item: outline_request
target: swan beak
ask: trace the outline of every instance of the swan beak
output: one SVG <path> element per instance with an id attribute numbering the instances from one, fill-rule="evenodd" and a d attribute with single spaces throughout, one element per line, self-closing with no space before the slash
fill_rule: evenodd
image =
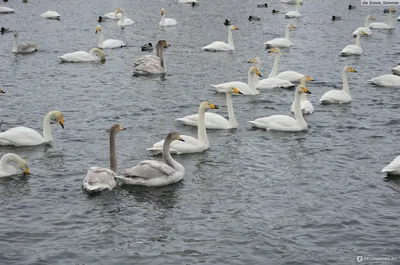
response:
<path id="1" fill-rule="evenodd" d="M 234 27 L 233 29 L 235 30 L 239 30 L 239 28 L 235 26 Z"/>
<path id="2" fill-rule="evenodd" d="M 292 30 L 293 29 L 295 29 L 297 28 L 293 25 L 291 25 Z"/>
<path id="3" fill-rule="evenodd" d="M 248 61 L 248 63 L 254 63 L 254 59 L 250 59 L 252 60 Z"/>
<path id="4" fill-rule="evenodd" d="M 29 174 L 29 168 L 27 166 L 25 170 L 24 169 L 24 174 Z"/>
<path id="5" fill-rule="evenodd" d="M 209 104 L 210 108 L 213 109 L 219 109 L 217 105 L 211 104 Z"/>
<path id="6" fill-rule="evenodd" d="M 116 14 L 121 13 L 121 9 L 119 9 L 115 12 Z"/>
<path id="7" fill-rule="evenodd" d="M 96 27 L 95 33 L 97 33 L 101 31 L 101 28 L 100 27 Z"/>
<path id="8" fill-rule="evenodd" d="M 357 72 L 354 68 L 350 68 L 350 72 L 352 72 L 357 73 Z"/>
<path id="9" fill-rule="evenodd" d="M 270 50 L 266 53 L 275 53 L 276 49 L 274 48 Z"/>
<path id="10" fill-rule="evenodd" d="M 4 93 L 6 92 L 0 89 L 0 93 Z"/>
<path id="11" fill-rule="evenodd" d="M 305 86 L 303 89 L 303 92 L 307 94 L 311 94 L 311 93 Z"/>
<path id="12" fill-rule="evenodd" d="M 186 141 L 180 136 L 179 136 L 178 140 L 184 142 Z"/>
<path id="13" fill-rule="evenodd" d="M 233 88 L 234 93 L 242 95 L 244 94 L 237 89 L 238 88 Z"/>
<path id="14" fill-rule="evenodd" d="M 120 131 L 127 130 L 122 126 L 120 124 L 119 130 L 120 128 Z"/>
<path id="15" fill-rule="evenodd" d="M 259 77 L 263 77 L 262 76 L 258 70 L 256 73 L 256 75 L 258 75 Z"/>
<path id="16" fill-rule="evenodd" d="M 161 16 L 165 15 L 164 14 L 164 10 L 161 11 Z"/>
<path id="17" fill-rule="evenodd" d="M 59 121 L 59 123 L 64 130 L 64 121 L 62 117 Z"/>
<path id="18" fill-rule="evenodd" d="M 376 20 L 375 17 L 371 17 L 370 19 L 372 20 Z"/>

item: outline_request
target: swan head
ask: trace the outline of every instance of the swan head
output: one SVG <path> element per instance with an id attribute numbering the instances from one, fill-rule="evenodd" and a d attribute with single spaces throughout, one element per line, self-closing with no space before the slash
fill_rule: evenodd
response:
<path id="1" fill-rule="evenodd" d="M 287 24 L 287 26 L 286 27 L 290 29 L 296 29 L 296 27 L 295 26 L 291 24 Z"/>
<path id="2" fill-rule="evenodd" d="M 165 11 L 163 7 L 161 10 L 161 15 L 162 17 L 165 13 Z"/>
<path id="3" fill-rule="evenodd" d="M 114 13 L 116 14 L 120 13 L 123 14 L 124 12 L 125 11 L 121 8 L 118 8 L 116 12 Z"/>
<path id="4" fill-rule="evenodd" d="M 18 155 L 14 153 L 9 153 L 5 155 L 1 158 L 2 160 L 4 159 L 8 162 L 16 162 L 18 167 L 22 170 L 24 174 L 29 174 L 29 170 L 28 163 L 22 158 Z"/>
<path id="5" fill-rule="evenodd" d="M 62 128 L 64 129 L 64 119 L 63 114 L 59 111 L 52 111 L 53 113 L 52 117 L 56 119 L 59 123 Z"/>
<path id="6" fill-rule="evenodd" d="M 18 37 L 18 32 L 15 30 L 13 30 L 13 33 L 14 37 Z"/>
<path id="7" fill-rule="evenodd" d="M 370 20 L 375 20 L 375 17 L 374 17 L 370 15 L 368 18 Z"/>
<path id="8" fill-rule="evenodd" d="M 0 88 L 0 93 L 5 93 L 3 94 L 7 93 L 1 89 Z"/>
<path id="9" fill-rule="evenodd" d="M 18 165 L 21 169 L 23 172 L 23 174 L 29 174 L 29 169 L 28 164 L 25 160 L 20 157 L 19 158 Z"/>
<path id="10" fill-rule="evenodd" d="M 100 25 L 96 26 L 95 34 L 96 33 L 101 32 L 102 29 Z"/>
<path id="11" fill-rule="evenodd" d="M 397 12 L 396 11 L 395 8 L 391 8 L 390 12 L 393 13 Z"/>
<path id="12" fill-rule="evenodd" d="M 361 35 L 363 36 L 368 34 L 364 31 L 361 31 Z"/>
<path id="13" fill-rule="evenodd" d="M 357 72 L 354 68 L 347 66 L 345 66 L 344 71 L 346 72 L 350 72 L 357 73 Z"/>
<path id="14" fill-rule="evenodd" d="M 171 45 L 165 40 L 159 40 L 156 46 L 156 47 L 160 47 L 160 46 L 164 48 L 166 48 Z M 150 45 L 151 47 L 151 42 Z"/>
<path id="15" fill-rule="evenodd" d="M 254 57 L 254 58 L 247 62 L 250 63 L 257 63 L 255 64 L 260 63 L 260 59 L 258 57 Z"/>
<path id="16" fill-rule="evenodd" d="M 267 52 L 268 53 L 273 53 L 280 54 L 280 49 L 276 47 L 272 49 Z"/>
<path id="17" fill-rule="evenodd" d="M 311 93 L 308 89 L 307 87 L 300 85 L 299 85 L 296 90 L 298 94 L 299 92 L 300 94 L 302 93 L 311 94 Z"/>
<path id="18" fill-rule="evenodd" d="M 313 81 L 315 80 L 311 77 L 307 75 L 305 75 L 302 77 L 302 81 L 311 82 L 309 81 Z"/>
<path id="19" fill-rule="evenodd" d="M 238 30 L 239 28 L 234 25 L 232 25 L 228 28 L 231 30 Z"/>
<path id="20" fill-rule="evenodd" d="M 258 77 L 262 77 L 262 76 L 259 71 L 257 67 L 256 66 L 252 66 L 249 71 L 251 73 L 260 76 Z"/>
<path id="21" fill-rule="evenodd" d="M 172 140 L 172 141 L 174 140 L 178 140 L 184 142 L 185 142 L 183 138 L 182 138 L 178 132 L 170 132 L 167 136 L 167 140 L 168 138 Z"/>
<path id="22" fill-rule="evenodd" d="M 200 108 L 205 109 L 219 109 L 218 106 L 206 101 L 205 101 L 201 103 Z"/>
<path id="23" fill-rule="evenodd" d="M 119 124 L 113 124 L 110 129 L 110 131 L 111 131 L 116 134 L 117 133 L 126 129 L 121 125 Z"/>
<path id="24" fill-rule="evenodd" d="M 301 5 L 303 5 L 303 0 L 297 0 L 297 3 Z"/>

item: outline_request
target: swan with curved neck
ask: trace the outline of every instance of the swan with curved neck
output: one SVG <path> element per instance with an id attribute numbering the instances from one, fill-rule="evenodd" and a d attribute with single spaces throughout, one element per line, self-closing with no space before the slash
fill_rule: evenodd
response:
<path id="1" fill-rule="evenodd" d="M 161 10 L 161 21 L 159 22 L 159 26 L 175 26 L 177 23 L 178 22 L 174 19 L 170 18 L 166 18 L 165 15 L 165 11 L 163 7 Z"/>
<path id="2" fill-rule="evenodd" d="M 356 55 L 362 55 L 363 51 L 363 50 L 361 47 L 361 41 L 360 39 L 361 35 L 365 35 L 367 34 L 363 31 L 359 31 L 357 34 L 356 43 L 355 45 L 348 45 L 341 51 L 341 55 L 343 56 Z"/>
<path id="3" fill-rule="evenodd" d="M 179 154 L 186 153 L 195 153 L 202 152 L 209 148 L 209 141 L 207 137 L 205 122 L 205 110 L 210 109 L 217 109 L 219 108 L 215 105 L 206 101 L 205 101 L 200 104 L 199 109 L 198 138 L 192 137 L 193 136 L 181 135 L 185 142 L 171 142 L 170 152 Z M 150 151 L 154 154 L 157 155 L 161 153 L 164 144 L 164 140 L 158 142 L 154 144 L 152 148 L 147 148 L 146 150 Z"/>
<path id="4" fill-rule="evenodd" d="M 246 83 L 239 81 L 228 82 L 216 85 L 210 85 L 215 88 L 216 92 L 221 93 L 227 93 L 225 92 L 233 87 L 237 88 L 244 95 L 257 95 L 261 93 L 255 88 L 255 76 L 257 76 L 262 77 L 257 67 L 256 66 L 252 66 L 248 71 L 248 83 Z"/>
<path id="5" fill-rule="evenodd" d="M 59 111 L 50 111 L 45 117 L 43 121 L 43 136 L 34 130 L 30 128 L 24 127 L 15 127 L 8 130 L 4 132 L 0 133 L 0 145 L 26 146 L 34 146 L 47 143 L 53 143 L 53 138 L 51 133 L 50 122 L 53 119 L 57 120 L 64 129 L 64 119 L 63 114 Z"/>
<path id="6" fill-rule="evenodd" d="M 99 33 L 98 46 L 98 48 L 103 48 L 101 49 L 108 48 L 120 48 L 126 46 L 126 44 L 122 41 L 114 39 L 108 39 L 104 41 L 104 37 L 103 35 L 102 28 L 99 24 L 96 28 L 95 32 L 96 34 Z"/>
<path id="7" fill-rule="evenodd" d="M 356 37 L 358 32 L 364 31 L 365 32 L 365 36 L 368 35 L 368 36 L 372 35 L 372 30 L 370 29 L 369 22 L 371 20 L 375 20 L 375 18 L 373 16 L 369 15 L 365 17 L 365 23 L 364 27 L 360 27 L 355 30 L 352 34 Z"/>
<path id="8" fill-rule="evenodd" d="M 170 150 L 169 150 L 172 143 L 176 142 L 176 140 L 185 143 L 185 139 L 176 132 L 170 132 L 166 137 L 162 149 L 162 154 L 164 162 L 159 161 L 149 160 L 142 161 L 134 167 L 126 169 L 123 177 L 119 176 L 117 177 L 123 184 L 130 185 L 137 185 L 153 187 L 158 187 L 167 185 L 175 183 L 179 181 L 184 177 L 185 171 L 184 167 L 179 163 L 171 157 Z"/>
<path id="9" fill-rule="evenodd" d="M 392 7 L 390 11 L 388 14 L 388 24 L 382 22 L 378 22 L 370 23 L 369 26 L 370 28 L 375 29 L 392 29 L 394 28 L 393 19 L 393 14 L 395 11 L 394 7 L 393 9 Z"/>
<path id="10" fill-rule="evenodd" d="M 205 114 L 205 127 L 208 129 L 234 129 L 238 127 L 237 121 L 235 117 L 232 101 L 232 94 L 242 94 L 237 88 L 232 87 L 226 91 L 226 97 L 228 113 L 228 119 L 218 114 L 207 112 Z M 185 125 L 193 126 L 197 127 L 199 122 L 199 114 L 194 114 L 190 115 L 175 120 Z"/>
<path id="11" fill-rule="evenodd" d="M 128 26 L 134 24 L 134 21 L 131 19 L 126 17 L 123 9 L 121 8 L 120 8 L 116 11 L 117 15 L 119 13 L 121 14 L 121 18 L 117 23 L 118 26 L 122 29 L 124 29 L 125 26 Z"/>
<path id="12" fill-rule="evenodd" d="M 231 51 L 235 49 L 233 42 L 233 40 L 232 31 L 237 30 L 239 28 L 234 25 L 230 25 L 228 28 L 228 43 L 227 43 L 220 41 L 216 41 L 206 46 L 202 47 L 202 50 L 207 51 L 217 52 L 218 51 Z"/>
<path id="13" fill-rule="evenodd" d="M 312 94 L 305 86 L 300 85 L 296 88 L 295 93 L 294 107 L 295 119 L 289 116 L 283 115 L 273 115 L 268 117 L 262 118 L 257 119 L 253 121 L 247 121 L 255 127 L 262 128 L 267 130 L 284 131 L 289 131 L 291 132 L 307 130 L 308 126 L 303 116 L 301 108 L 301 94 L 303 93 Z"/>
<path id="14" fill-rule="evenodd" d="M 154 55 L 147 55 L 143 57 L 142 57 L 135 62 L 133 64 L 133 74 L 138 75 L 150 75 L 163 74 L 167 73 L 167 69 L 166 62 L 164 56 L 164 48 L 168 46 L 168 42 L 164 40 L 160 40 L 157 44 L 156 56 Z"/>
<path id="15" fill-rule="evenodd" d="M 353 67 L 345 66 L 342 71 L 343 89 L 341 90 L 331 90 L 327 92 L 320 98 L 320 102 L 323 104 L 344 104 L 349 103 L 353 100 L 352 99 L 350 92 L 348 83 L 347 74 L 349 72 L 356 73 L 356 71 Z"/>
<path id="16" fill-rule="evenodd" d="M 106 168 L 96 167 L 91 167 L 88 171 L 83 181 L 83 187 L 86 191 L 91 192 L 98 192 L 106 189 L 111 190 L 118 185 L 116 178 L 117 168 L 116 149 L 115 142 L 116 134 L 126 129 L 119 124 L 115 124 L 111 126 L 109 135 L 110 159 L 110 169 Z"/>
<path id="17" fill-rule="evenodd" d="M 300 10 L 300 8 L 303 2 L 302 0 L 297 0 L 296 5 L 296 11 L 290 11 L 285 14 L 285 18 L 292 18 L 301 17 Z"/>
<path id="18" fill-rule="evenodd" d="M 91 62 L 100 60 L 103 63 L 105 63 L 106 59 L 104 52 L 98 48 L 92 48 L 89 53 L 84 51 L 77 51 L 72 53 L 68 53 L 63 55 L 60 57 L 61 61 L 66 62 L 70 62 L 74 63 L 79 62 Z M 98 56 L 100 57 L 98 59 L 97 55 Z"/>
<path id="19" fill-rule="evenodd" d="M 29 174 L 29 168 L 27 162 L 18 155 L 13 153 L 9 153 L 4 155 L 3 156 L 0 160 L 0 177 L 4 177 L 21 174 Z"/>
<path id="20" fill-rule="evenodd" d="M 12 49 L 12 52 L 17 53 L 30 53 L 35 52 L 40 48 L 38 45 L 30 43 L 23 43 L 19 44 L 18 40 L 18 36 L 19 36 L 18 32 L 14 30 L 13 32 L 14 40 L 14 45 Z"/>
<path id="21" fill-rule="evenodd" d="M 302 93 L 301 96 L 301 110 L 304 116 L 306 114 L 311 114 L 314 112 L 314 108 L 312 104 L 307 98 L 307 93 Z M 306 83 L 314 80 L 314 79 L 307 75 L 304 75 L 302 79 L 301 78 L 301 82 L 300 86 L 306 86 Z M 294 112 L 295 106 L 295 102 L 293 102 L 290 110 L 293 114 Z"/>
<path id="22" fill-rule="evenodd" d="M 265 44 L 267 49 L 276 47 L 283 48 L 291 47 L 293 45 L 291 41 L 290 40 L 290 29 L 295 29 L 295 26 L 289 23 L 289 24 L 286 25 L 285 37 L 283 38 L 276 38 L 270 41 L 263 43 Z"/>

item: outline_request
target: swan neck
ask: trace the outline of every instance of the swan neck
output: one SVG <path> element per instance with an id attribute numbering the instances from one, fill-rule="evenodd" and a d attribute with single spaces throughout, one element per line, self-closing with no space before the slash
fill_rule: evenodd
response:
<path id="1" fill-rule="evenodd" d="M 267 77 L 270 78 L 275 77 L 277 75 L 279 64 L 280 57 L 280 53 L 277 53 L 275 57 L 273 68 L 269 76 Z"/>
<path id="2" fill-rule="evenodd" d="M 98 47 L 101 48 L 103 47 L 104 38 L 102 30 L 99 32 L 99 34 Z"/>
<path id="3" fill-rule="evenodd" d="M 285 39 L 290 40 L 290 34 L 289 31 L 290 33 L 289 27 L 286 27 L 285 35 Z"/>
<path id="4" fill-rule="evenodd" d="M 205 121 L 205 110 L 201 105 L 199 108 L 199 114 L 198 131 L 198 140 L 203 144 L 207 146 L 208 146 L 208 140 L 206 132 Z"/>
<path id="5" fill-rule="evenodd" d="M 365 27 L 368 28 L 369 28 L 369 15 L 368 15 L 365 20 Z"/>
<path id="6" fill-rule="evenodd" d="M 390 28 L 393 28 L 394 27 L 393 22 L 393 18 L 391 10 L 389 10 L 389 15 L 388 24 Z"/>
<path id="7" fill-rule="evenodd" d="M 233 46 L 233 42 L 232 29 L 230 28 L 228 28 L 228 44 Z"/>
<path id="8" fill-rule="evenodd" d="M 295 90 L 295 95 L 294 108 L 295 118 L 297 122 L 302 124 L 306 122 L 305 121 L 302 113 L 301 106 L 301 97 L 300 93 L 296 91 Z"/>
<path id="9" fill-rule="evenodd" d="M 110 131 L 109 139 L 110 151 L 110 168 L 113 172 L 117 173 L 117 166 L 116 151 L 115 140 L 116 136 L 116 132 L 115 128 L 112 128 Z"/>
<path id="10" fill-rule="evenodd" d="M 229 121 L 232 126 L 233 127 L 237 127 L 238 124 L 237 123 L 234 112 L 232 100 L 232 96 L 231 93 L 226 93 L 226 97 L 228 113 L 228 117 Z"/>
<path id="11" fill-rule="evenodd" d="M 161 18 L 161 22 L 159 22 L 163 25 L 165 25 L 165 13 L 164 13 Z"/>
<path id="12" fill-rule="evenodd" d="M 357 35 L 356 42 L 356 46 L 361 47 L 361 45 L 360 41 L 361 35 L 360 30 Z"/>
<path id="13" fill-rule="evenodd" d="M 350 95 L 350 92 L 348 84 L 347 73 L 344 69 L 342 73 L 343 90 L 346 94 Z"/>
<path id="14" fill-rule="evenodd" d="M 164 49 L 163 45 L 159 44 L 157 47 L 157 55 L 160 59 L 160 64 L 162 68 L 166 71 L 166 65 L 164 55 Z"/>
<path id="15" fill-rule="evenodd" d="M 4 170 L 5 169 L 11 165 L 9 163 L 10 161 L 23 162 L 21 158 L 17 155 L 13 153 L 7 153 L 9 154 L 5 154 L 0 160 L 0 168 Z"/>
<path id="16" fill-rule="evenodd" d="M 177 169 L 177 166 L 180 165 L 180 164 L 173 159 L 171 155 L 169 149 L 170 151 L 170 146 L 173 140 L 172 139 L 170 135 L 168 135 L 165 140 L 163 146 L 162 155 L 164 160 L 166 164 L 174 168 L 175 169 Z"/>
<path id="17" fill-rule="evenodd" d="M 297 2 L 296 9 L 297 12 L 300 12 L 300 2 Z"/>
<path id="18" fill-rule="evenodd" d="M 17 50 L 18 48 L 18 37 L 14 35 L 14 50 Z"/>
<path id="19" fill-rule="evenodd" d="M 52 134 L 51 131 L 50 124 L 51 118 L 58 112 L 56 111 L 51 111 L 53 112 L 49 112 L 45 117 L 43 121 L 43 133 L 44 141 L 47 142 L 52 142 L 53 140 Z"/>
<path id="20" fill-rule="evenodd" d="M 248 84 L 251 91 L 253 91 L 253 93 L 258 94 L 259 94 L 259 92 L 255 87 L 257 83 L 258 79 L 258 76 L 253 73 L 252 74 L 251 68 L 248 72 Z"/>

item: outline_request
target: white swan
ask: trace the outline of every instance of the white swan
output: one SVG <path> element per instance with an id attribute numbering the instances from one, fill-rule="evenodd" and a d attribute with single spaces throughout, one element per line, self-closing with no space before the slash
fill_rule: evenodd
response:
<path id="1" fill-rule="evenodd" d="M 43 136 L 36 131 L 30 128 L 19 126 L 21 127 L 15 127 L 8 130 L 0 133 L 0 145 L 26 146 L 33 146 L 42 144 L 47 143 L 52 143 L 53 139 L 51 132 L 50 123 L 51 119 L 56 119 L 64 129 L 64 121 L 63 114 L 58 111 L 50 111 L 45 117 L 43 121 Z"/>
<path id="2" fill-rule="evenodd" d="M 126 26 L 128 26 L 134 24 L 134 21 L 131 19 L 126 17 L 124 13 L 124 10 L 121 8 L 119 8 L 116 13 L 118 14 L 119 12 L 122 16 L 121 18 L 118 22 L 117 25 L 122 29 Z"/>
<path id="3" fill-rule="evenodd" d="M 13 153 L 10 153 L 3 155 L 1 159 L 0 160 L 0 177 L 4 177 L 21 174 L 29 174 L 29 168 L 27 162 L 18 155 Z"/>
<path id="4" fill-rule="evenodd" d="M 238 124 L 234 114 L 233 106 L 232 101 L 232 93 L 238 94 L 242 94 L 236 87 L 232 87 L 226 90 L 226 97 L 228 113 L 228 119 L 218 114 L 207 112 L 205 114 L 205 125 L 207 129 L 234 129 L 238 127 Z M 197 127 L 199 120 L 199 114 L 192 114 L 194 115 L 189 115 L 182 118 L 175 119 L 185 125 L 193 126 Z"/>
<path id="5" fill-rule="evenodd" d="M 300 7 L 303 3 L 303 1 L 301 0 L 297 0 L 296 3 L 296 11 L 290 11 L 285 14 L 285 18 L 292 18 L 301 17 L 300 11 Z"/>
<path id="6" fill-rule="evenodd" d="M 323 96 L 319 99 L 322 104 L 345 104 L 351 102 L 352 100 L 348 84 L 347 73 L 350 72 L 356 73 L 355 69 L 348 66 L 343 67 L 342 75 L 343 89 L 341 90 L 336 90 L 338 89 L 331 90 L 323 94 Z"/>
<path id="7" fill-rule="evenodd" d="M 286 80 L 290 82 L 300 82 L 304 75 L 300 73 L 293 71 L 285 71 L 280 73 L 273 77 L 275 77 L 281 79 Z M 261 69 L 261 62 L 259 58 L 257 57 L 255 57 L 252 59 L 247 63 L 253 63 L 258 67 L 256 68 Z M 255 75 L 254 78 L 254 84 L 257 84 L 259 81 L 259 76 Z"/>
<path id="8" fill-rule="evenodd" d="M 108 39 L 104 41 L 104 35 L 103 37 L 102 27 L 99 25 L 98 25 L 95 32 L 96 34 L 99 33 L 98 48 L 103 48 L 101 49 L 108 48 L 120 48 L 126 46 L 126 44 L 122 41 L 114 39 Z"/>
<path id="9" fill-rule="evenodd" d="M 164 48 L 168 46 L 168 43 L 164 40 L 160 40 L 157 44 L 157 51 L 156 55 L 147 55 L 143 57 L 142 57 L 133 64 L 133 73 L 136 75 L 146 75 L 165 74 L 167 71 L 166 64 L 164 56 Z"/>
<path id="10" fill-rule="evenodd" d="M 74 63 L 79 62 L 88 62 L 97 61 L 100 59 L 96 56 L 99 56 L 102 63 L 105 63 L 106 60 L 105 55 L 102 50 L 101 50 L 97 48 L 93 48 L 89 53 L 85 51 L 77 51 L 72 53 L 68 53 L 63 55 L 60 57 L 61 61 L 66 62 L 70 62 Z"/>
<path id="11" fill-rule="evenodd" d="M 0 14 L 2 14 L 15 13 L 15 10 L 7 7 L 1 6 L 0 7 Z"/>
<path id="12" fill-rule="evenodd" d="M 260 94 L 258 90 L 255 87 L 255 82 L 254 84 L 255 76 L 256 75 L 262 77 L 257 67 L 256 66 L 252 66 L 248 71 L 248 84 L 243 82 L 237 81 L 229 82 L 216 85 L 210 85 L 219 93 L 226 93 L 226 91 L 232 87 L 234 87 L 238 88 L 243 95 L 256 95 Z"/>
<path id="13" fill-rule="evenodd" d="M 110 169 L 106 168 L 96 167 L 91 167 L 88 171 L 83 181 L 83 187 L 86 191 L 91 192 L 98 192 L 106 189 L 111 190 L 117 186 L 116 174 L 117 170 L 117 166 L 116 151 L 115 142 L 116 134 L 125 129 L 119 124 L 115 124 L 111 126 L 109 134 L 110 154 Z"/>
<path id="14" fill-rule="evenodd" d="M 397 21 L 400 21 L 400 15 L 397 19 Z"/>
<path id="15" fill-rule="evenodd" d="M 281 0 L 282 3 L 289 4 L 295 4 L 298 2 L 295 0 Z"/>
<path id="16" fill-rule="evenodd" d="M 348 45 L 341 51 L 341 55 L 343 56 L 356 55 L 362 55 L 363 51 L 363 50 L 361 47 L 361 43 L 360 39 L 361 35 L 365 35 L 367 34 L 363 31 L 359 31 L 357 34 L 356 40 L 356 44 L 354 45 Z"/>
<path id="17" fill-rule="evenodd" d="M 192 136 L 182 135 L 182 137 L 186 142 L 175 142 L 177 141 L 171 143 L 170 152 L 179 154 L 186 153 L 193 153 L 202 152 L 209 148 L 209 142 L 207 136 L 205 124 L 205 109 L 218 109 L 218 106 L 205 101 L 200 104 L 199 111 L 198 139 Z M 164 140 L 158 142 L 154 144 L 152 148 L 147 148 L 146 150 L 150 151 L 154 154 L 159 154 L 163 151 Z"/>
<path id="18" fill-rule="evenodd" d="M 109 19 L 118 20 L 122 18 L 122 14 L 121 13 L 117 13 L 118 10 L 114 12 L 111 12 L 104 14 L 103 18 L 104 17 L 105 17 Z"/>
<path id="19" fill-rule="evenodd" d="M 179 0 L 178 3 L 188 4 L 197 3 L 199 2 L 196 0 Z"/>
<path id="20" fill-rule="evenodd" d="M 391 69 L 394 75 L 399 75 L 400 77 L 400 65 L 398 65 L 398 66 Z"/>
<path id="21" fill-rule="evenodd" d="M 276 47 L 283 48 L 291 47 L 292 46 L 292 42 L 290 40 L 290 29 L 295 29 L 295 26 L 289 23 L 289 24 L 286 25 L 285 37 L 283 38 L 276 38 L 270 41 L 263 43 L 265 44 L 267 49 Z"/>
<path id="22" fill-rule="evenodd" d="M 378 22 L 370 23 L 369 26 L 370 28 L 375 29 L 392 29 L 394 28 L 393 19 L 393 15 L 392 15 L 395 11 L 394 7 L 393 9 L 392 7 L 390 11 L 388 14 L 388 24 L 382 22 Z"/>
<path id="23" fill-rule="evenodd" d="M 159 26 L 174 26 L 178 23 L 177 22 L 175 19 L 171 18 L 165 18 L 165 11 L 163 7 L 161 10 L 161 21 L 159 22 Z"/>
<path id="24" fill-rule="evenodd" d="M 52 11 L 50 10 L 48 11 L 47 11 L 41 14 L 41 17 L 47 19 L 59 20 L 61 16 L 62 15 L 58 14 L 56 11 Z"/>
<path id="25" fill-rule="evenodd" d="M 274 53 L 276 54 L 272 71 L 271 72 L 268 77 L 268 78 L 260 80 L 256 85 L 255 87 L 258 89 L 262 89 L 283 88 L 289 88 L 294 87 L 294 84 L 289 81 L 277 78 L 276 77 L 278 71 L 280 56 L 281 53 L 279 48 L 274 48 L 270 50 L 269 49 L 268 53 Z"/>
<path id="26" fill-rule="evenodd" d="M 137 165 L 131 168 L 126 169 L 123 177 L 119 176 L 117 177 L 123 184 L 132 185 L 140 185 L 145 186 L 158 187 L 167 185 L 175 183 L 181 180 L 185 174 L 185 170 L 183 166 L 179 163 L 173 159 L 170 153 L 170 145 L 176 140 L 177 140 L 185 144 L 185 140 L 176 132 L 170 132 L 167 136 L 163 142 L 162 152 L 164 163 L 159 161 L 149 160 L 142 161 Z"/>
<path id="27" fill-rule="evenodd" d="M 369 15 L 365 18 L 365 23 L 364 27 L 360 27 L 355 30 L 352 34 L 354 35 L 352 36 L 357 36 L 357 33 L 361 31 L 363 31 L 367 34 L 365 35 L 372 35 L 372 31 L 369 26 L 369 20 L 375 20 L 375 18 L 373 16 Z"/>
<path id="28" fill-rule="evenodd" d="M 295 119 L 289 116 L 283 115 L 274 115 L 263 118 L 259 118 L 253 121 L 247 121 L 255 127 L 262 128 L 267 129 L 265 130 L 286 131 L 295 132 L 300 131 L 307 130 L 308 126 L 303 116 L 301 109 L 301 94 L 303 93 L 312 94 L 305 86 L 299 85 L 295 91 L 295 109 L 294 111 L 295 115 Z"/>
<path id="29" fill-rule="evenodd" d="M 400 76 L 388 74 L 384 75 L 382 75 L 378 77 L 372 78 L 369 82 L 378 86 L 389 87 L 400 87 Z"/>
<path id="30" fill-rule="evenodd" d="M 311 114 L 314 112 L 314 108 L 312 104 L 307 98 L 306 93 L 302 93 L 301 96 L 301 109 L 303 114 Z M 306 86 L 306 82 L 313 81 L 313 80 L 314 79 L 307 75 L 304 75 L 301 81 L 301 86 Z M 293 100 L 293 102 L 290 109 L 291 112 L 294 113 L 295 102 Z"/>
<path id="31" fill-rule="evenodd" d="M 232 31 L 234 30 L 238 30 L 238 28 L 234 25 L 230 25 L 228 28 L 228 43 L 227 43 L 220 41 L 216 41 L 206 46 L 202 47 L 202 50 L 215 52 L 220 51 L 231 51 L 235 49 L 233 42 Z"/>
<path id="32" fill-rule="evenodd" d="M 18 35 L 17 31 L 14 30 L 13 32 L 14 38 L 14 45 L 12 49 L 12 52 L 17 53 L 30 53 L 35 52 L 40 48 L 38 45 L 30 43 L 23 43 L 19 44 L 18 39 Z"/>
<path id="33" fill-rule="evenodd" d="M 254 57 L 254 58 L 248 61 L 248 63 L 254 63 L 258 70 L 259 69 L 260 71 L 261 67 L 261 61 L 258 57 Z M 260 76 L 255 74 L 254 75 L 253 82 L 254 85 L 258 83 L 260 79 Z"/>
<path id="34" fill-rule="evenodd" d="M 386 175 L 400 175 L 400 155 L 399 155 L 390 163 L 387 166 L 383 168 L 381 172 L 384 172 L 388 174 Z"/>

